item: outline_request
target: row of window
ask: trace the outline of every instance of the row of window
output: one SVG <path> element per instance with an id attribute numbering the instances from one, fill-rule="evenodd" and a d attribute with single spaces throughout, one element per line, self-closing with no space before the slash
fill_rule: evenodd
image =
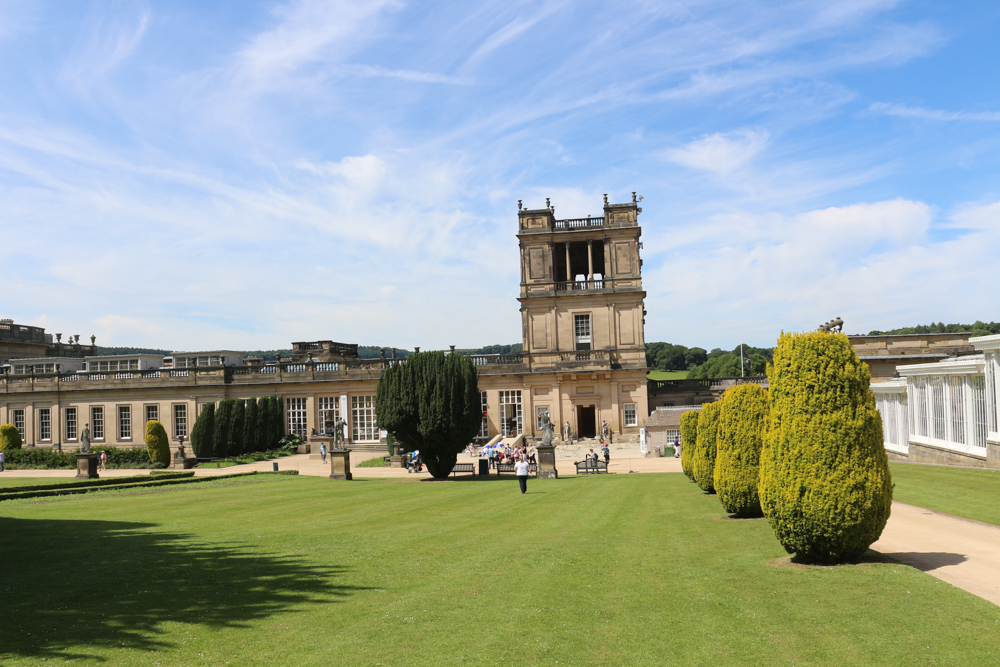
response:
<path id="1" fill-rule="evenodd" d="M 380 436 L 375 413 L 374 396 L 351 396 L 351 440 L 355 442 L 378 441 Z M 521 390 L 499 391 L 500 427 L 504 436 L 511 437 L 523 433 L 522 394 Z M 294 397 L 285 400 L 287 432 L 305 437 L 309 434 L 306 398 Z M 318 397 L 318 431 L 323 435 L 332 435 L 334 426 L 341 418 L 341 396 Z M 117 440 L 130 440 L 132 436 L 132 407 L 128 405 L 117 406 Z M 105 440 L 105 411 L 103 406 L 90 406 L 90 434 L 93 440 Z M 173 411 L 174 438 L 187 437 L 187 405 L 174 404 Z M 79 422 L 76 407 L 63 408 L 66 440 L 74 441 L 78 438 Z M 39 408 L 38 413 L 38 441 L 51 441 L 52 435 L 51 408 Z M 487 410 L 487 392 L 481 392 L 482 419 L 479 437 L 487 438 L 489 434 Z M 637 426 L 637 404 L 624 404 L 624 427 Z M 25 409 L 13 409 L 13 421 L 23 440 L 25 436 Z M 144 422 L 159 419 L 159 404 L 144 405 Z M 536 429 L 541 430 L 544 417 L 550 417 L 549 406 L 538 406 L 536 410 Z"/>
<path id="2" fill-rule="evenodd" d="M 132 440 L 132 410 L 130 405 L 117 406 L 117 426 L 118 440 Z M 92 440 L 105 440 L 105 412 L 103 406 L 90 406 L 90 436 Z M 79 436 L 79 424 L 78 411 L 76 407 L 63 408 L 64 422 L 64 440 L 75 441 Z M 52 440 L 52 417 L 51 408 L 40 408 L 36 410 L 38 422 L 38 440 L 44 442 Z M 183 404 L 173 404 L 174 437 L 187 437 L 187 406 Z M 13 409 L 13 422 L 23 441 L 25 438 L 25 409 Z M 146 405 L 145 410 L 146 421 L 158 419 L 158 405 Z"/>
<path id="3" fill-rule="evenodd" d="M 909 412 L 911 432 L 923 437 L 982 449 L 986 447 L 987 427 L 987 403 L 985 379 L 982 375 L 963 376 L 935 376 L 911 378 L 908 388 L 912 408 Z"/>

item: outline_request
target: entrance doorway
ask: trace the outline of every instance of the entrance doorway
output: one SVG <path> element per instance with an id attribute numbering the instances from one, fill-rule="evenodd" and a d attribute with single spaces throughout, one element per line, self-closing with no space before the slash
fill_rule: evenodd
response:
<path id="1" fill-rule="evenodd" d="M 596 410 L 594 405 L 588 406 L 577 406 L 577 433 L 579 438 L 593 438 L 597 436 L 596 423 Z"/>

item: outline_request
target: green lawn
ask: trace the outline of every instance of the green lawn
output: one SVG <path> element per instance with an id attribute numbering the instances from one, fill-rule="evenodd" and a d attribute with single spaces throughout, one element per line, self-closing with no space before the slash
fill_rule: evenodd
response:
<path id="1" fill-rule="evenodd" d="M 890 466 L 895 487 L 893 496 L 895 500 L 967 518 L 996 524 L 1000 524 L 1000 471 L 891 462 Z"/>
<path id="2" fill-rule="evenodd" d="M 647 379 L 654 380 L 669 380 L 686 379 L 688 371 L 668 371 L 652 370 L 647 373 Z"/>
<path id="3" fill-rule="evenodd" d="M 714 496 L 704 495 L 681 474 L 626 474 L 530 481 L 528 495 L 519 495 L 515 480 L 359 480 L 343 483 L 312 477 L 226 479 L 167 490 L 109 492 L 42 502 L 11 501 L 0 504 L 0 586 L 5 616 L 0 633 L 0 664 L 17 666 L 71 658 L 80 664 L 315 665 L 599 664 L 604 665 L 824 665 L 997 664 L 1000 660 L 1000 608 L 913 569 L 875 559 L 859 565 L 828 567 L 792 566 L 764 520 L 727 520 Z"/>

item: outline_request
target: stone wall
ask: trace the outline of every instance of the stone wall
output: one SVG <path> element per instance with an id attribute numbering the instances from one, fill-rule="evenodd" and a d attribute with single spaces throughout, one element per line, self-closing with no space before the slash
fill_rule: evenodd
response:
<path id="1" fill-rule="evenodd" d="M 916 444 L 911 441 L 909 445 L 909 456 L 903 459 L 889 459 L 893 460 L 906 460 L 912 462 L 971 467 L 987 467 L 987 459 L 942 449 L 922 444 Z"/>

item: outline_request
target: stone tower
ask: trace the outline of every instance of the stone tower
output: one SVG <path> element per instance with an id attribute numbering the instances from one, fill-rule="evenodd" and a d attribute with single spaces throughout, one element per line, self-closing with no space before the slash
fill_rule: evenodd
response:
<path id="1" fill-rule="evenodd" d="M 623 204 L 608 204 L 606 195 L 603 217 L 557 220 L 552 206 L 539 210 L 519 210 L 519 241 L 521 265 L 520 297 L 524 354 L 530 354 L 532 369 L 573 373 L 571 381 L 612 380 L 623 371 L 643 383 L 646 366 L 645 356 L 643 290 L 641 276 L 639 208 L 634 192 L 632 202 Z"/>

